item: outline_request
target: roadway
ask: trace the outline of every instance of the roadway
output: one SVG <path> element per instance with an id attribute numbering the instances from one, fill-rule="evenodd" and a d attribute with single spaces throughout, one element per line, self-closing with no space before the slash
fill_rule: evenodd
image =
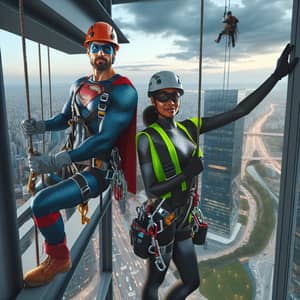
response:
<path id="1" fill-rule="evenodd" d="M 275 253 L 275 244 L 276 226 L 267 245 L 263 251 L 256 256 L 249 258 L 249 266 L 256 283 L 256 288 L 255 299 L 271 299 L 272 293 L 272 278 Z M 246 166 L 256 152 L 258 157 L 263 157 L 280 176 L 281 172 L 281 163 L 275 159 L 271 157 L 262 139 L 263 135 L 261 134 L 263 125 L 274 112 L 276 107 L 271 103 L 270 111 L 255 121 L 245 137 L 244 142 L 243 156 L 250 159 L 245 159 L 242 161 L 241 172 L 242 179 L 245 176 Z M 198 250 L 198 256 L 202 261 L 219 257 L 232 253 L 238 248 L 246 244 L 255 225 L 257 216 L 257 206 L 255 200 L 250 192 L 243 186 L 241 186 L 241 191 L 248 201 L 249 207 L 248 221 L 245 228 L 238 237 L 235 242 L 225 247 L 217 246 L 215 242 L 209 240 L 208 245 L 203 248 Z M 208 248 L 214 248 L 219 250 L 213 252 Z"/>
<path id="2" fill-rule="evenodd" d="M 276 159 L 273 159 L 270 155 L 262 139 L 262 135 L 259 134 L 262 132 L 262 127 L 269 117 L 274 113 L 275 109 L 275 104 L 270 104 L 270 111 L 255 121 L 255 122 L 249 130 L 247 135 L 245 135 L 243 157 L 248 158 L 252 158 L 257 151 L 259 157 L 264 157 L 270 164 L 275 171 L 280 175 L 281 173 L 281 162 Z M 249 162 L 250 159 L 243 159 L 242 164 L 242 168 L 241 173 L 242 179 L 245 175 L 245 167 Z"/>
<path id="3" fill-rule="evenodd" d="M 131 220 L 135 215 L 135 208 L 138 203 L 135 198 L 129 197 L 127 205 L 127 213 L 131 216 L 126 218 L 121 214 L 116 201 L 113 201 L 113 255 L 114 299 L 126 300 L 129 299 L 141 299 L 141 291 L 146 275 L 146 260 L 141 259 L 134 254 L 130 244 L 128 220 Z M 196 247 L 199 260 L 205 260 L 222 256 L 231 253 L 248 242 L 251 233 L 256 222 L 257 210 L 256 202 L 251 194 L 241 185 L 241 191 L 247 199 L 249 204 L 249 208 L 248 221 L 246 226 L 239 235 L 236 241 L 228 246 L 221 246 L 214 242 L 209 240 L 207 245 L 203 247 Z M 271 290 L 271 282 L 273 269 L 275 245 L 275 234 L 273 233 L 272 237 L 263 252 L 257 256 L 249 259 L 249 265 L 256 282 L 256 299 L 269 299 L 268 294 Z M 256 134 L 261 132 L 263 125 L 274 112 L 274 106 L 272 105 L 268 113 L 257 120 L 249 130 L 249 134 L 245 136 L 244 147 L 244 157 L 252 157 L 256 150 L 259 156 L 268 158 L 269 154 L 262 140 L 262 135 Z M 172 263 L 162 286 L 159 291 L 160 297 L 164 296 L 169 288 L 177 281 L 170 269 L 175 271 L 175 267 Z M 89 285 L 88 289 L 84 292 L 79 294 L 86 296 L 83 298 L 75 298 L 78 299 L 88 299 L 87 290 L 94 294 L 94 288 L 97 281 L 97 275 Z M 187 298 L 189 300 L 206 299 L 197 291 Z M 280 173 L 281 166 L 279 162 L 269 159 L 275 171 Z M 245 168 L 248 160 L 244 160 L 242 166 L 242 176 L 245 176 Z M 137 198 L 146 197 L 141 194 Z"/>
<path id="4" fill-rule="evenodd" d="M 276 223 L 274 229 L 274 230 L 268 243 L 264 250 L 256 256 L 249 258 L 249 265 L 256 283 L 256 299 L 272 299 L 272 281 L 274 264 L 275 254 Z M 253 156 L 255 150 L 258 154 L 258 156 L 266 158 L 270 166 L 274 169 L 277 174 L 281 175 L 281 162 L 271 157 L 263 141 L 262 129 L 264 124 L 275 111 L 275 104 L 270 104 L 270 111 L 257 120 L 256 121 L 249 130 L 249 133 L 254 133 L 245 136 L 244 147 L 244 156 L 247 157 Z M 243 160 L 242 171 L 242 176 L 245 176 L 245 169 L 248 162 L 247 160 Z M 250 213 L 249 218 L 250 220 Z"/>

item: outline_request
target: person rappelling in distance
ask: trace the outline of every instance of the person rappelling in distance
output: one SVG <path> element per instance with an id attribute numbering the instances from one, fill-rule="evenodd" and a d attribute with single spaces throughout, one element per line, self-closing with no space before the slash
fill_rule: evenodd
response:
<path id="1" fill-rule="evenodd" d="M 228 11 L 227 13 L 227 17 L 225 18 L 223 22 L 224 24 L 224 29 L 220 32 L 218 36 L 215 40 L 216 43 L 219 43 L 223 35 L 227 35 L 229 36 L 229 40 L 228 44 L 230 45 L 231 43 L 232 47 L 236 47 L 235 46 L 237 34 L 237 24 L 239 21 L 237 17 L 233 15 L 231 11 Z"/>

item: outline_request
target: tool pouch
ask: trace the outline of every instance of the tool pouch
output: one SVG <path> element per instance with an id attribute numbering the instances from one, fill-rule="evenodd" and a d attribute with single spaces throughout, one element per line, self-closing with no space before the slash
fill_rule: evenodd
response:
<path id="1" fill-rule="evenodd" d="M 131 244 L 133 247 L 134 253 L 138 256 L 144 259 L 148 258 L 149 254 L 148 250 L 151 244 L 151 237 L 147 229 L 148 223 L 147 225 L 145 221 L 141 222 L 138 218 L 135 218 L 132 222 L 131 224 L 129 234 L 130 232 L 130 238 Z"/>
<path id="2" fill-rule="evenodd" d="M 204 221 L 202 212 L 201 211 L 199 207 L 194 207 L 193 211 L 192 212 L 192 223 L 193 221 L 192 228 L 192 239 L 194 244 L 197 245 L 201 245 L 205 244 L 208 227 L 208 224 Z"/>

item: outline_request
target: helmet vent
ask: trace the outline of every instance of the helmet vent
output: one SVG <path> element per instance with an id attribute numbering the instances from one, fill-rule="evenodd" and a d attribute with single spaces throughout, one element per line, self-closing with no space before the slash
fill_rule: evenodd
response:
<path id="1" fill-rule="evenodd" d="M 111 39 L 114 40 L 115 39 L 115 35 L 113 29 L 111 32 Z"/>

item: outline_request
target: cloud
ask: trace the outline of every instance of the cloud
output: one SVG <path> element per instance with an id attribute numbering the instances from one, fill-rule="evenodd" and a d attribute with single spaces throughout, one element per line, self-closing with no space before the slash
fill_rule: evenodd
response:
<path id="1" fill-rule="evenodd" d="M 160 64 L 137 64 L 131 65 L 132 64 L 128 65 L 122 65 L 118 66 L 118 69 L 124 69 L 128 71 L 133 71 L 137 72 L 141 71 L 141 72 L 145 71 L 145 69 L 154 70 L 155 70 L 159 67 L 160 68 L 163 66 Z"/>
<path id="2" fill-rule="evenodd" d="M 162 0 L 122 5 L 122 9 L 125 9 L 133 17 L 131 21 L 122 19 L 117 22 L 124 32 L 128 30 L 133 32 L 137 31 L 154 39 L 157 34 L 163 37 L 173 36 L 177 51 L 171 53 L 167 52 L 159 57 L 174 57 L 180 60 L 185 60 L 199 57 L 200 8 L 200 0 L 190 0 L 186 1 L 178 0 Z M 254 55 L 272 53 L 281 49 L 290 38 L 292 0 L 241 0 L 238 4 L 234 4 L 230 8 L 240 21 L 238 31 L 239 29 L 238 42 L 236 48 L 232 50 L 231 61 L 236 60 Z M 224 6 L 217 5 L 215 1 L 211 0 L 206 0 L 205 4 L 203 48 L 203 62 L 221 62 L 224 58 L 224 39 L 222 43 L 216 44 L 214 40 L 223 27 L 222 20 L 224 10 Z"/>

